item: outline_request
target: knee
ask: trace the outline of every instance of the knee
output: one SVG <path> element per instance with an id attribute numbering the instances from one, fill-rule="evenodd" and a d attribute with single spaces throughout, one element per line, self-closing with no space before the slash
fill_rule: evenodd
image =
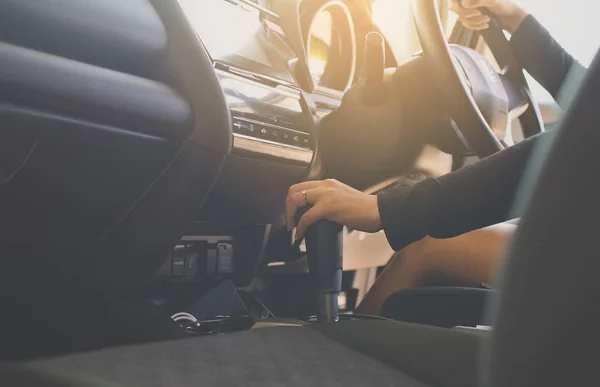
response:
<path id="1" fill-rule="evenodd" d="M 426 274 L 427 268 L 427 258 L 430 251 L 435 240 L 429 237 L 426 237 L 405 247 L 399 254 L 404 266 L 411 271 L 416 279 Z"/>
<path id="2" fill-rule="evenodd" d="M 422 258 L 426 256 L 431 250 L 436 241 L 436 240 L 428 236 L 418 241 L 413 243 L 404 249 L 411 255 Z"/>

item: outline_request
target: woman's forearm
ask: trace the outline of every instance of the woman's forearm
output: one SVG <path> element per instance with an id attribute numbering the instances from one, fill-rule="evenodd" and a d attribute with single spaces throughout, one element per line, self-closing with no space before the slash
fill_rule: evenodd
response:
<path id="1" fill-rule="evenodd" d="M 582 67 L 551 35 L 533 16 L 529 15 L 523 21 L 518 28 L 513 34 L 510 43 L 516 59 L 522 67 L 528 71 L 552 96 L 556 98 L 573 65 Z"/>
<path id="2" fill-rule="evenodd" d="M 529 16 L 529 12 L 524 8 L 517 5 L 512 13 L 508 15 L 502 16 L 503 15 L 498 16 L 500 20 L 501 25 L 511 34 L 515 33 L 518 29 L 522 23 Z"/>
<path id="3" fill-rule="evenodd" d="M 437 179 L 428 179 L 418 183 L 411 187 L 394 189 L 378 194 L 378 204 L 382 225 L 390 244 L 396 251 L 427 236 L 438 238 L 447 238 L 457 236 L 470 231 L 506 221 L 510 218 L 512 205 L 527 163 L 535 145 L 544 134 L 526 140 L 521 143 L 471 165 Z"/>

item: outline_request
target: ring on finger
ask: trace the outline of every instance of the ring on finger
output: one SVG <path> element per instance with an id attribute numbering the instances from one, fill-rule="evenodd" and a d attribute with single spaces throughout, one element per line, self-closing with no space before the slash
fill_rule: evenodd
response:
<path id="1" fill-rule="evenodd" d="M 307 191 L 305 190 L 303 190 L 302 193 L 304 200 L 306 206 L 309 206 L 310 204 L 310 203 L 307 196 Z"/>

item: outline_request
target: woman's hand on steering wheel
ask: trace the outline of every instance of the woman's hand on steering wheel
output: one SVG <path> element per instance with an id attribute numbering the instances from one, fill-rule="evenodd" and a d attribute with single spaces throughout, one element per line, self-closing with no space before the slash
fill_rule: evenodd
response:
<path id="1" fill-rule="evenodd" d="M 460 22 L 468 29 L 479 31 L 489 28 L 490 17 L 482 12 L 481 8 L 486 8 L 497 17 L 502 27 L 511 33 L 517 30 L 523 20 L 528 16 L 528 12 L 517 4 L 515 0 L 452 0 L 452 10 L 458 14 Z"/>
<path id="2" fill-rule="evenodd" d="M 377 232 L 382 228 L 376 196 L 367 194 L 332 179 L 321 181 L 309 181 L 292 186 L 289 190 L 286 201 L 286 220 L 287 226 L 290 231 L 297 226 L 296 237 L 297 239 L 303 236 L 307 228 L 320 220 L 325 219 L 339 223 L 357 230 L 368 232 Z M 295 214 L 298 209 L 308 205 L 313 206 L 302 217 L 297 225 L 295 225 Z"/>
<path id="3" fill-rule="evenodd" d="M 436 80 L 450 119 L 450 126 L 459 136 L 466 154 L 474 154 L 483 159 L 512 145 L 503 141 L 511 129 L 512 122 L 518 118 L 525 136 L 530 137 L 544 131 L 544 124 L 538 107 L 527 82 L 522 66 L 516 59 L 510 43 L 502 29 L 513 30 L 521 26 L 528 14 L 511 0 L 459 0 L 454 0 L 454 6 L 461 15 L 461 20 L 466 24 L 475 28 L 488 28 L 478 34 L 484 38 L 499 67 L 494 66 L 485 55 L 473 49 L 456 44 L 450 44 L 440 17 L 438 0 L 412 0 L 412 10 L 424 58 L 430 63 L 428 67 L 432 78 Z M 485 19 L 472 19 L 485 15 Z M 476 11 L 467 14 L 465 10 Z"/>

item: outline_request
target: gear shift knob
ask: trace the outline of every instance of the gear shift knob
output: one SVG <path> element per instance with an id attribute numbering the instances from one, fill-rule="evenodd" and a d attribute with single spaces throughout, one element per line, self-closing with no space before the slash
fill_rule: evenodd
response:
<path id="1" fill-rule="evenodd" d="M 343 245 L 342 236 L 343 226 L 337 223 L 326 220 L 322 220 L 312 226 L 306 230 L 305 237 L 309 269 L 309 274 L 313 288 L 317 296 L 317 309 L 316 313 L 318 322 L 333 322 L 338 320 L 338 308 L 337 299 L 338 295 L 341 291 L 343 267 Z M 296 216 L 298 221 L 303 214 L 308 210 L 308 207 L 299 210 Z"/>
<path id="2" fill-rule="evenodd" d="M 378 32 L 371 32 L 366 35 L 365 42 L 364 61 L 362 79 L 363 85 L 362 94 L 363 102 L 368 105 L 375 105 L 384 100 L 385 96 L 384 83 L 383 84 L 385 65 L 385 42 L 383 36 Z"/>

